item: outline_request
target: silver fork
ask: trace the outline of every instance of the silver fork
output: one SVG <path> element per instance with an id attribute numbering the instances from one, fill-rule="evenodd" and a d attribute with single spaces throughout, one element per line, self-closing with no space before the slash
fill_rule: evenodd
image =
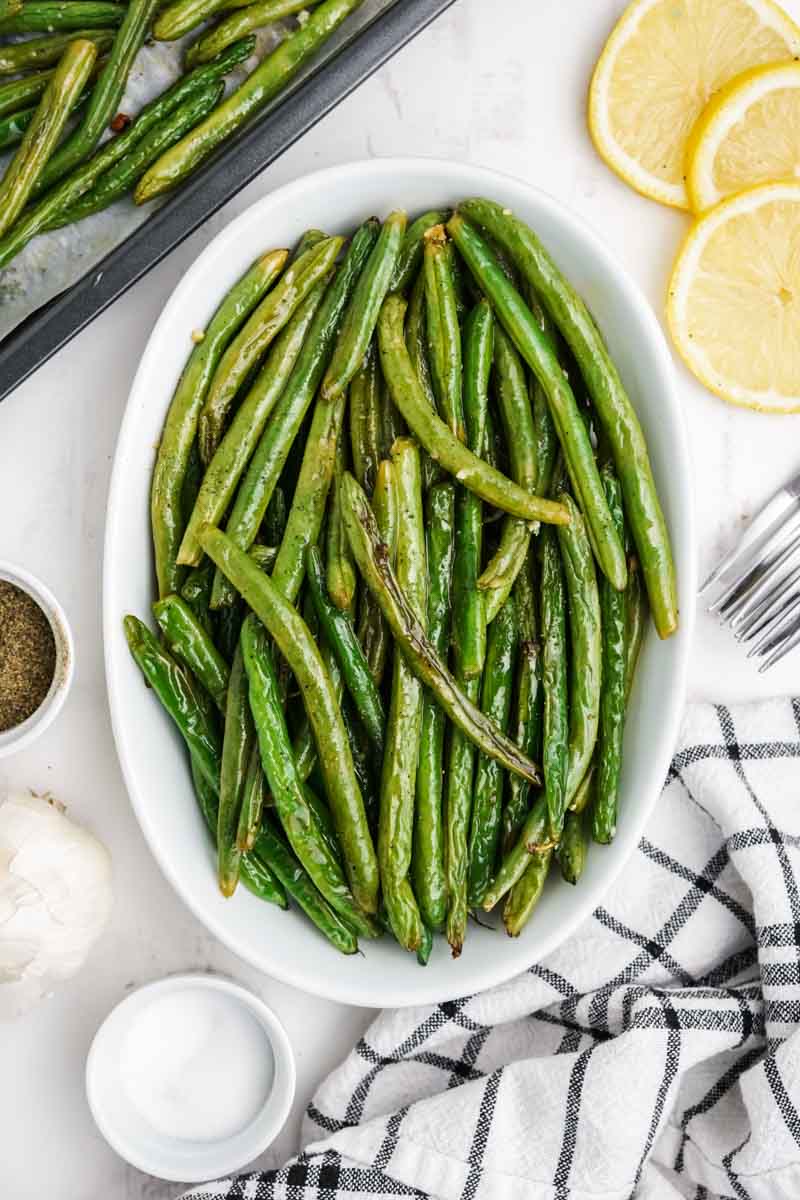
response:
<path id="1" fill-rule="evenodd" d="M 800 643 L 800 473 L 773 496 L 752 522 L 735 548 L 726 555 L 701 586 L 700 595 L 716 588 L 717 594 L 708 609 L 729 623 L 738 642 L 751 645 L 747 656 L 762 659 L 758 671 L 765 672 Z"/>

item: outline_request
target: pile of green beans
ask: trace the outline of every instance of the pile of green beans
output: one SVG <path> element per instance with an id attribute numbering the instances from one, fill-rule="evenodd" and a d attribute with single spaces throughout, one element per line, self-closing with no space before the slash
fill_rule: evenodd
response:
<path id="1" fill-rule="evenodd" d="M 491 241 L 465 215 L 431 211 L 411 222 L 397 210 L 343 237 L 309 229 L 294 248 L 263 252 L 229 290 L 192 348 L 168 411 L 152 480 L 151 518 L 158 593 L 152 606 L 160 641 L 135 616 L 124 619 L 133 658 L 185 741 L 200 812 L 212 835 L 220 891 L 230 897 L 239 884 L 281 908 L 293 900 L 335 947 L 345 953 L 386 932 L 424 965 L 439 933 L 457 958 L 466 944 L 470 914 L 501 907 L 508 935 L 520 934 L 546 887 L 579 882 L 592 844 L 605 845 L 616 835 L 625 719 L 648 614 L 647 589 L 656 581 L 662 617 L 675 580 L 663 571 L 672 554 L 651 525 L 649 572 L 639 565 L 636 521 L 660 508 L 649 471 L 639 481 L 608 447 L 601 414 L 584 400 L 574 359 L 567 380 L 554 328 L 571 344 L 561 311 L 529 285 L 523 297 L 512 280 L 525 278 L 525 265 L 493 227 Z M 556 294 L 569 294 L 552 263 L 547 286 Z M 645 453 L 636 430 L 615 429 L 618 445 L 630 438 Z M 470 201 L 470 210 L 497 215 L 486 201 Z"/>
<path id="2" fill-rule="evenodd" d="M 155 0 L 0 0 L 0 151 L 14 149 L 0 173 L 0 270 L 11 262 L 37 235 L 80 222 L 130 194 L 138 205 L 182 184 L 220 145 L 274 100 L 363 0 L 320 0 L 309 16 L 305 0 L 180 0 L 166 5 Z M 181 77 L 134 116 L 119 111 L 131 71 L 147 38 L 173 40 L 216 18 L 222 9 L 236 9 L 204 29 L 185 53 Z M 226 97 L 227 76 L 255 54 L 258 29 L 294 17 L 283 38 Z M 109 128 L 116 136 L 102 141 Z"/>

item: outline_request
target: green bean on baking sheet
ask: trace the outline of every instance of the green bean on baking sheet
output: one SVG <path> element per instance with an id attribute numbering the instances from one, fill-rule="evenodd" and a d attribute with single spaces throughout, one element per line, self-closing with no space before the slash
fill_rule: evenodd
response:
<path id="1" fill-rule="evenodd" d="M 84 39 L 76 39 L 68 45 L 42 96 L 36 111 L 19 147 L 0 180 L 0 237 L 8 231 L 24 207 L 53 152 L 71 111 L 89 76 L 97 56 L 97 48 L 92 42 Z"/>
<path id="2" fill-rule="evenodd" d="M 52 186 L 93 151 L 117 112 L 132 66 L 149 30 L 159 0 L 130 0 L 124 7 L 124 16 L 113 40 L 108 58 L 94 88 L 89 105 L 78 127 L 49 160 L 37 183 L 37 195 Z"/>
<path id="3" fill-rule="evenodd" d="M 178 185 L 223 142 L 269 103 L 319 49 L 350 14 L 360 7 L 364 0 L 325 0 L 313 10 L 307 22 L 287 37 L 265 57 L 241 85 L 208 117 L 167 152 L 150 168 L 137 187 L 134 197 L 137 203 L 143 203 Z"/>
<path id="4" fill-rule="evenodd" d="M 199 88 L 222 77 L 250 51 L 240 43 L 233 46 L 216 60 L 189 73 L 144 107 L 125 131 L 108 140 L 90 157 L 72 169 L 37 202 L 30 205 L 0 240 L 0 267 L 4 266 L 20 253 L 32 238 L 49 229 L 60 214 L 91 189 L 101 176 L 122 160 L 141 139 L 148 135 Z M 101 47 L 97 36 L 87 34 L 87 39 Z M 30 42 L 14 44 L 28 46 Z M 33 39 L 41 42 L 49 39 Z"/>

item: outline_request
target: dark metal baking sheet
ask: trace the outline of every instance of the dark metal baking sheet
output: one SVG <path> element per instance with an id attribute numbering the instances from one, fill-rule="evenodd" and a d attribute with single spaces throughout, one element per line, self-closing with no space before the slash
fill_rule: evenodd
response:
<path id="1" fill-rule="evenodd" d="M 340 40 L 261 117 L 232 141 L 144 223 L 71 288 L 27 318 L 0 343 L 0 401 L 182 241 L 451 4 L 456 0 L 373 0 L 363 9 L 361 25 L 340 31 Z"/>

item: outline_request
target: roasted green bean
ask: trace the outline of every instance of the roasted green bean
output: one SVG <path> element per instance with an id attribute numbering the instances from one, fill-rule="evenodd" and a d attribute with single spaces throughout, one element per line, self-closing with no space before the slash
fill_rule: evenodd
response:
<path id="1" fill-rule="evenodd" d="M 33 33 L 54 33 L 67 30 L 110 29 L 121 23 L 126 8 L 123 4 L 101 0 L 26 0 L 21 9 L 14 14 L 0 19 L 0 36 Z"/>
<path id="2" fill-rule="evenodd" d="M 351 382 L 349 390 L 349 417 L 353 473 L 368 495 L 372 495 L 379 461 L 381 456 L 381 420 L 377 352 L 377 348 L 373 339 L 362 363 Z"/>
<path id="3" fill-rule="evenodd" d="M 223 895 L 231 896 L 236 888 L 240 874 L 241 852 L 237 843 L 238 828 L 251 754 L 255 741 L 255 730 L 248 700 L 248 681 L 244 666 L 242 649 L 239 643 L 234 654 L 227 693 L 221 767 L 217 826 L 218 882 Z"/>
<path id="4" fill-rule="evenodd" d="M 323 298 L 328 281 L 324 278 L 306 296 L 272 346 L 263 367 L 239 407 L 206 469 L 193 510 L 185 529 L 178 553 L 179 562 L 196 561 L 199 554 L 198 531 L 206 524 L 217 524 L 222 518 L 271 413 L 282 395 L 310 328 L 314 316 Z M 285 514 L 275 541 L 269 538 L 269 544 L 277 546 L 282 536 Z M 277 488 L 271 501 L 280 496 L 283 504 L 283 493 Z"/>
<path id="5" fill-rule="evenodd" d="M 418 951 L 423 939 L 423 922 L 409 878 L 413 846 L 415 789 L 422 715 L 422 687 L 405 658 L 399 654 L 394 657 L 391 699 L 381 780 L 378 838 L 378 854 L 383 895 L 392 930 L 398 942 L 409 951 Z M 397 579 L 407 596 L 410 610 L 423 630 L 427 622 L 427 578 L 419 451 L 411 439 L 398 439 L 392 450 L 392 462 L 397 485 L 400 512 L 397 553 Z"/>
<path id="6" fill-rule="evenodd" d="M 286 261 L 287 253 L 281 249 L 261 256 L 233 286 L 215 312 L 204 332 L 202 340 L 194 346 L 174 393 L 164 426 L 156 458 L 151 488 L 151 521 L 159 595 L 163 597 L 179 588 L 182 575 L 177 560 L 183 532 L 181 493 L 192 446 L 195 440 L 198 420 L 213 374 L 226 346 L 276 278 Z M 200 561 L 199 553 L 185 554 L 186 561 L 196 564 Z"/>
<path id="7" fill-rule="evenodd" d="M 283 886 L 269 867 L 261 860 L 250 854 L 243 854 L 240 864 L 240 881 L 255 896 L 284 910 L 288 909 L 288 903 Z M 193 783 L 199 808 L 215 845 L 216 837 L 218 802 L 217 794 L 197 767 L 194 759 L 190 757 L 190 764 Z"/>
<path id="8" fill-rule="evenodd" d="M 245 7 L 251 0 L 176 0 L 161 8 L 153 27 L 153 36 L 159 40 L 174 40 L 180 38 L 214 15 L 222 9 Z"/>
<path id="9" fill-rule="evenodd" d="M 355 900 L 366 913 L 375 913 L 377 906 L 378 878 L 377 863 L 361 795 L 353 769 L 352 755 L 336 697 L 318 649 L 304 621 L 273 584 L 229 537 L 218 530 L 208 529 L 201 534 L 201 545 L 266 626 L 298 683 L 314 735 L 329 802 L 344 856 L 347 873 Z"/>
<path id="10" fill-rule="evenodd" d="M 125 157 L 98 179 L 94 187 L 73 205 L 62 212 L 48 228 L 53 229 L 76 223 L 91 215 L 104 210 L 131 189 L 148 165 L 165 149 L 172 144 L 218 104 L 224 93 L 224 81 L 216 81 L 203 86 L 185 100 L 183 104 L 155 127 L 149 134 L 136 143 Z"/>
<path id="11" fill-rule="evenodd" d="M 149 30 L 159 0 L 130 0 L 124 7 L 124 18 L 116 33 L 107 61 L 99 76 L 86 111 L 78 127 L 49 160 L 37 183 L 35 196 L 49 188 L 92 153 L 116 114 L 125 89 L 131 68 Z"/>
<path id="12" fill-rule="evenodd" d="M 263 769 L 268 781 L 279 819 L 295 854 L 324 898 L 358 933 L 368 937 L 376 934 L 378 930 L 358 907 L 345 880 L 340 863 L 317 828 L 316 818 L 307 801 L 308 790 L 298 776 L 267 636 L 260 622 L 250 613 L 242 626 L 241 645 L 249 683 L 249 700 L 255 724 Z"/>
<path id="13" fill-rule="evenodd" d="M 416 373 L 421 387 L 432 409 L 436 410 L 436 400 L 433 388 L 427 343 L 425 291 L 425 273 L 422 269 L 418 274 L 411 290 L 405 326 L 405 339 L 409 357 Z M 423 480 L 423 487 L 425 491 L 443 478 L 443 471 L 427 452 L 423 452 L 422 462 Z"/>
<path id="14" fill-rule="evenodd" d="M 540 535 L 541 580 L 540 603 L 542 647 L 543 720 L 542 761 L 549 826 L 549 838 L 553 845 L 559 841 L 567 804 L 568 740 L 569 736 L 567 638 L 567 595 L 556 535 L 548 530 L 543 530 Z"/>
<path id="15" fill-rule="evenodd" d="M 343 513 L 358 569 L 378 600 L 396 642 L 414 674 L 431 689 L 452 722 L 458 727 L 483 751 L 509 769 L 538 784 L 540 776 L 537 767 L 490 721 L 469 701 L 430 644 L 423 627 L 389 563 L 386 549 L 380 538 L 373 513 L 363 492 L 353 477 L 348 472 L 343 478 Z"/>
<path id="16" fill-rule="evenodd" d="M 378 325 L 381 361 L 394 403 L 421 444 L 444 468 L 466 487 L 491 504 L 525 519 L 564 523 L 568 518 L 562 506 L 526 492 L 475 455 L 453 435 L 443 421 L 430 409 L 408 355 L 403 336 L 403 325 L 406 303 L 402 298 L 391 294 L 384 303 Z"/>
<path id="17" fill-rule="evenodd" d="M 500 841 L 504 773 L 498 763 L 484 755 L 479 755 L 473 790 L 469 848 L 468 903 L 472 906 L 480 905 L 494 872 Z M 518 616 L 515 598 L 510 595 L 490 629 L 482 684 L 481 709 L 505 732 L 507 728 L 511 709 L 515 664 L 519 637 Z"/>
<path id="18" fill-rule="evenodd" d="M 491 911 L 502 897 L 514 887 L 524 876 L 533 856 L 545 853 L 548 845 L 549 827 L 546 797 L 543 791 L 538 795 L 523 824 L 518 837 L 511 848 L 506 853 L 501 864 L 484 897 L 482 906 L 485 911 Z"/>
<path id="19" fill-rule="evenodd" d="M 519 936 L 541 896 L 552 858 L 552 849 L 548 849 L 532 857 L 522 877 L 515 885 L 510 894 L 504 909 L 503 920 L 506 931 L 512 937 Z"/>
<path id="20" fill-rule="evenodd" d="M 362 597 L 358 636 L 377 686 L 381 685 L 391 644 L 391 636 L 378 603 L 369 588 L 364 584 Z M 372 507 L 380 536 L 387 549 L 389 561 L 394 566 L 396 551 L 398 516 L 396 486 L 391 460 L 385 459 L 379 463 L 372 500 Z"/>
<path id="21" fill-rule="evenodd" d="M 227 520 L 226 532 L 239 547 L 246 549 L 254 539 L 295 439 L 324 373 L 347 303 L 377 235 L 378 222 L 371 220 L 364 223 L 354 236 L 343 261 L 336 273 L 314 318 L 291 375 L 253 454 Z M 218 572 L 212 594 L 212 608 L 232 602 L 232 589 L 225 585 Z"/>
<path id="22" fill-rule="evenodd" d="M 517 669 L 514 709 L 510 731 L 512 738 L 521 749 L 535 760 L 540 755 L 542 717 L 541 658 L 538 637 L 538 608 L 533 580 L 537 546 L 532 542 L 529 547 L 526 563 L 516 578 L 513 593 L 516 600 L 520 634 L 520 651 Z M 530 784 L 518 776 L 510 775 L 508 797 L 503 811 L 502 824 L 502 844 L 504 852 L 510 850 L 519 834 L 529 808 Z"/>
<path id="23" fill-rule="evenodd" d="M 187 67 L 192 67 L 209 60 L 241 37 L 256 32 L 263 27 L 282 18 L 302 11 L 303 0 L 257 0 L 228 15 L 202 35 L 187 51 L 185 60 Z M 163 19 L 164 13 L 157 22 L 154 30 L 156 37 L 163 37 L 158 31 Z M 180 31 L 171 34 L 172 39 L 184 36 Z"/>
<path id="24" fill-rule="evenodd" d="M 206 465 L 210 462 L 222 438 L 226 421 L 237 392 L 245 379 L 309 293 L 328 275 L 343 245 L 343 238 L 328 238 L 312 247 L 287 267 L 277 282 L 261 301 L 224 352 L 216 368 L 199 418 L 198 439 L 202 459 Z"/>
<path id="25" fill-rule="evenodd" d="M 628 586 L 626 592 L 626 653 L 625 676 L 625 699 L 626 707 L 629 701 L 647 622 L 647 597 L 642 588 L 638 561 L 634 558 L 629 558 L 629 569 Z"/>
<path id="26" fill-rule="evenodd" d="M 435 930 L 442 926 L 446 916 L 447 896 L 444 866 L 443 757 L 446 716 L 427 689 L 423 701 L 417 774 L 412 873 L 414 891 L 424 923 Z M 428 579 L 427 631 L 431 644 L 440 657 L 446 658 L 450 629 L 452 575 L 454 552 L 455 491 L 451 483 L 443 482 L 434 486 L 427 495 L 426 516 L 426 548 Z"/>
<path id="27" fill-rule="evenodd" d="M 250 752 L 250 759 L 248 763 L 236 836 L 236 845 L 242 854 L 252 849 L 261 826 L 262 815 L 268 801 L 268 791 L 265 777 L 262 769 L 257 738 Z"/>
<path id="28" fill-rule="evenodd" d="M 454 728 L 450 734 L 445 785 L 445 866 L 447 897 L 446 935 L 454 958 L 461 954 L 466 931 L 468 904 L 469 832 L 472 804 L 474 770 L 476 757 L 475 745 L 460 728 Z M 480 695 L 480 677 L 472 677 L 461 682 L 464 694 L 470 704 L 477 705 Z"/>
<path id="29" fill-rule="evenodd" d="M 592 834 L 595 841 L 607 844 L 616 833 L 619 779 L 621 766 L 625 711 L 626 662 L 626 595 L 605 586 L 601 581 L 600 598 L 602 625 L 602 678 L 595 792 L 592 814 Z M 602 472 L 603 481 L 617 528 L 622 537 L 624 527 L 620 482 L 610 465 L 605 465 Z"/>
<path id="30" fill-rule="evenodd" d="M 326 585 L 329 596 L 339 610 L 354 615 L 355 610 L 357 579 L 351 551 L 341 516 L 339 491 L 341 477 L 348 464 L 347 451 L 347 439 L 342 428 L 336 440 L 333 475 L 329 492 L 329 507 L 326 530 Z"/>
<path id="31" fill-rule="evenodd" d="M 22 140 L 37 111 L 37 107 L 33 106 L 9 113 L 7 116 L 0 116 L 0 150 L 6 149 L 19 144 Z M 87 86 L 78 97 L 71 110 L 72 117 L 88 99 L 91 93 L 91 86 Z"/>
<path id="32" fill-rule="evenodd" d="M 389 290 L 393 292 L 404 292 L 410 287 L 420 268 L 423 256 L 423 241 L 425 233 L 435 225 L 442 223 L 445 219 L 446 214 L 438 210 L 429 210 L 418 217 L 407 227 L 391 280 Z"/>
<path id="33" fill-rule="evenodd" d="M 511 478 L 523 488 L 535 493 L 538 483 L 538 465 L 533 417 L 524 368 L 511 341 L 501 328 L 496 331 L 494 350 L 496 382 L 495 391 L 509 453 Z M 510 593 L 517 575 L 525 563 L 532 532 L 529 523 L 506 516 L 503 524 L 498 548 L 479 579 L 478 587 L 486 590 L 486 621 L 490 625 Z"/>
<path id="34" fill-rule="evenodd" d="M 315 8 L 307 22 L 286 38 L 269 54 L 219 108 L 161 157 L 149 170 L 139 183 L 134 197 L 137 203 L 143 203 L 176 186 L 230 136 L 277 95 L 329 38 L 350 13 L 356 10 L 364 0 L 325 0 Z"/>
<path id="35" fill-rule="evenodd" d="M 88 29 L 34 38 L 0 45 L 0 76 L 16 74 L 20 72 L 32 70 L 58 63 L 71 44 L 77 40 L 92 42 L 99 54 L 105 51 L 114 43 L 114 30 L 96 30 Z M 13 80 L 14 85 L 21 84 L 22 80 Z"/>
<path id="36" fill-rule="evenodd" d="M 262 826 L 253 850 L 253 856 L 267 865 L 276 876 L 289 894 L 328 940 L 343 954 L 356 954 L 358 947 L 356 936 L 342 918 L 338 916 L 318 892 L 304 869 L 268 822 Z"/>
<path id="37" fill-rule="evenodd" d="M 424 239 L 425 306 L 430 361 L 438 409 L 451 433 L 461 442 L 467 442 L 462 399 L 463 375 L 461 339 L 453 274 L 453 262 L 443 226 L 439 225 L 428 230 Z"/>
<path id="38" fill-rule="evenodd" d="M 590 528 L 593 545 L 602 569 L 615 587 L 621 590 L 626 583 L 626 564 L 623 548 L 615 531 L 599 475 L 588 433 L 580 416 L 574 395 L 557 359 L 552 343 L 546 338 L 521 296 L 507 279 L 480 235 L 461 215 L 455 214 L 448 223 L 448 229 L 465 261 L 490 300 L 500 322 L 544 387 L 576 496 Z"/>
<path id="39" fill-rule="evenodd" d="M 16 113 L 28 107 L 42 95 L 54 73 L 55 67 L 34 72 L 20 77 L 0 82 L 0 116 L 5 116 Z"/>
<path id="40" fill-rule="evenodd" d="M 600 600 L 592 552 L 582 515 L 570 495 L 563 493 L 559 498 L 570 510 L 570 525 L 558 529 L 558 538 L 567 590 L 570 640 L 569 713 L 569 738 L 567 758 L 566 801 L 569 806 L 588 768 L 597 740 L 601 692 L 602 650 Z"/>
<path id="41" fill-rule="evenodd" d="M 485 599 L 477 587 L 482 553 L 483 506 L 480 496 L 459 487 L 456 504 L 454 587 L 454 607 L 452 639 L 457 678 L 462 682 L 480 675 L 483 669 L 486 647 L 486 626 Z M 481 458 L 485 448 L 489 381 L 493 358 L 494 320 L 489 305 L 482 300 L 470 314 L 465 325 L 464 408 L 468 449 Z"/>
<path id="42" fill-rule="evenodd" d="M 321 398 L 329 402 L 338 396 L 343 395 L 363 361 L 374 333 L 382 303 L 387 293 L 406 227 L 406 214 L 400 210 L 390 214 L 387 218 L 357 284 L 340 329 L 329 366 L 322 383 Z"/>
<path id="43" fill-rule="evenodd" d="M 337 659 L 348 691 L 352 697 L 360 718 L 377 754 L 382 758 L 384 741 L 385 717 L 381 696 L 372 676 L 368 662 L 357 638 L 350 617 L 333 604 L 326 590 L 321 557 L 316 546 L 309 546 L 306 555 L 308 589 L 321 626 Z"/>
<path id="44" fill-rule="evenodd" d="M 591 764 L 577 790 L 570 806 L 570 811 L 577 812 L 584 812 L 589 806 L 593 797 L 593 787 L 595 771 L 594 764 Z"/>
<path id="45" fill-rule="evenodd" d="M 214 644 L 209 634 L 189 605 L 182 597 L 172 594 L 153 604 L 153 613 L 173 654 L 190 669 L 221 710 L 225 712 L 230 672 L 228 664 Z"/>
<path id="46" fill-rule="evenodd" d="M 477 705 L 486 650 L 485 601 L 477 586 L 482 552 L 483 504 L 479 496 L 460 486 L 456 493 L 454 546 L 452 645 L 456 679 L 470 703 Z M 468 899 L 469 834 L 473 794 L 473 777 L 476 755 L 474 744 L 460 729 L 453 729 L 450 739 L 446 775 L 445 824 L 445 868 L 448 899 L 446 933 L 454 957 L 460 954 L 466 931 Z M 464 392 L 463 401 L 468 449 L 479 457 L 484 454 L 487 434 L 489 380 L 493 358 L 494 320 L 487 302 L 479 302 L 467 318 L 464 333 Z"/>
<path id="47" fill-rule="evenodd" d="M 5 266 L 38 234 L 48 229 L 56 218 L 90 189 L 102 175 L 128 154 L 133 146 L 159 124 L 196 89 L 223 76 L 248 53 L 248 47 L 239 42 L 217 60 L 182 77 L 170 88 L 144 107 L 126 131 L 106 141 L 93 156 L 72 170 L 34 205 L 28 207 L 0 242 L 0 267 Z M 99 38 L 93 35 L 88 37 L 102 49 Z M 27 47 L 31 42 L 18 43 Z"/>
<path id="48" fill-rule="evenodd" d="M 588 821 L 589 813 L 572 810 L 567 812 L 562 836 L 557 851 L 558 861 L 562 876 L 566 882 L 576 885 L 584 870 L 588 848 Z"/>
<path id="49" fill-rule="evenodd" d="M 163 649 L 151 632 L 139 619 L 128 614 L 123 621 L 125 635 L 130 651 L 146 680 L 176 725 L 200 771 L 218 795 L 221 749 L 221 741 L 210 704 L 188 672 Z"/>
<path id="50" fill-rule="evenodd" d="M 92 42 L 76 38 L 66 49 L 40 101 L 37 109 L 17 151 L 12 158 L 0 180 L 0 238 L 11 227 L 24 207 L 54 150 L 72 109 L 83 89 L 97 57 L 97 48 Z"/>
<path id="51" fill-rule="evenodd" d="M 288 600 L 294 602 L 301 588 L 305 572 L 305 556 L 307 548 L 315 544 L 321 532 L 328 495 L 334 476 L 336 461 L 336 447 L 343 435 L 342 431 L 347 393 L 338 393 L 329 400 L 320 391 L 315 404 L 295 491 L 272 576 L 274 584 Z"/>
<path id="52" fill-rule="evenodd" d="M 600 333 L 583 300 L 558 269 L 534 233 L 518 219 L 503 211 L 502 207 L 486 200 L 469 200 L 461 206 L 463 212 L 483 226 L 507 249 L 529 280 L 573 352 L 607 438 L 622 487 L 625 508 L 644 577 L 656 629 L 662 639 L 674 632 L 678 624 L 678 605 L 674 564 L 667 528 L 655 486 L 644 436 L 637 416 Z"/>

